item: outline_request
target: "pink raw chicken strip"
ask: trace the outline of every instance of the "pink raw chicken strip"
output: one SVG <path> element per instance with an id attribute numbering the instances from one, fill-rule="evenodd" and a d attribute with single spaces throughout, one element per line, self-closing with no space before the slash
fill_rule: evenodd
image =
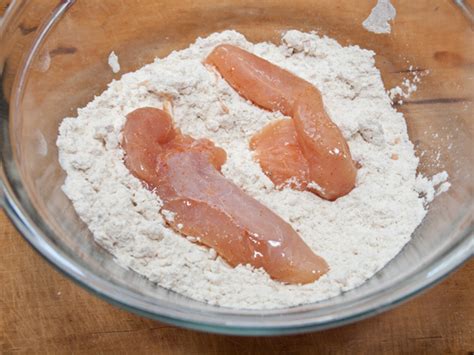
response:
<path id="1" fill-rule="evenodd" d="M 262 267 L 274 279 L 287 283 L 308 283 L 314 281 L 329 270 L 326 262 L 309 248 L 290 225 L 266 207 L 246 194 L 235 185 L 222 176 L 218 170 L 223 163 L 223 150 L 214 146 L 210 140 L 195 140 L 188 136 L 183 135 L 172 127 L 171 117 L 161 109 L 145 108 L 136 110 L 128 115 L 123 134 L 123 147 L 126 154 L 125 163 L 135 176 L 141 179 L 159 196 L 163 203 L 163 209 L 174 213 L 173 221 L 167 221 L 173 229 L 185 235 L 197 237 L 202 244 L 212 248 L 231 265 L 249 264 L 257 268 Z"/>
<path id="2" fill-rule="evenodd" d="M 278 111 L 292 118 L 295 133 L 288 130 L 286 124 L 272 127 L 275 129 L 265 129 L 258 133 L 258 138 L 253 140 L 253 148 L 264 171 L 276 185 L 281 185 L 282 180 L 290 176 L 297 180 L 297 186 L 306 186 L 325 199 L 334 200 L 350 192 L 354 188 L 357 169 L 353 161 L 347 144 L 339 129 L 331 120 L 324 109 L 320 92 L 312 84 L 277 66 L 253 54 L 233 45 L 224 44 L 216 47 L 206 59 L 205 63 L 215 66 L 223 77 L 240 95 L 267 110 Z M 299 161 L 306 160 L 309 174 L 302 174 L 301 169 L 306 164 L 295 164 L 283 160 L 295 158 Z M 286 138 L 290 144 L 286 154 L 277 145 Z M 291 143 L 295 134 L 299 147 Z M 272 155 L 278 150 L 281 154 L 281 159 Z M 280 139 L 275 135 L 280 134 Z"/>

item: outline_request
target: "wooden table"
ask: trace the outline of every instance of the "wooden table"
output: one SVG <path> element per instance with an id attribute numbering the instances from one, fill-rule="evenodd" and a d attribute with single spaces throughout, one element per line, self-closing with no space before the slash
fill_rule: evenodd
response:
<path id="1" fill-rule="evenodd" d="M 395 309 L 358 323 L 326 331 L 297 336 L 248 338 L 207 334 L 178 328 L 140 317 L 117 308 L 93 296 L 56 271 L 29 247 L 12 226 L 4 213 L 0 213 L 0 353 L 24 352 L 83 353 L 121 352 L 179 354 L 234 354 L 267 352 L 272 353 L 337 353 L 341 352 L 360 353 L 468 353 L 474 351 L 474 301 L 472 295 L 474 284 L 474 260 L 469 262 L 439 285 L 420 296 Z"/>
<path id="2" fill-rule="evenodd" d="M 93 353 L 114 352 L 189 354 L 198 353 L 225 354 L 242 354 L 262 352 L 277 353 L 389 353 L 466 353 L 474 351 L 474 304 L 472 293 L 474 286 L 474 261 L 469 262 L 441 284 L 422 295 L 393 310 L 358 323 L 331 330 L 303 335 L 280 337 L 245 338 L 207 334 L 181 329 L 137 316 L 112 306 L 90 294 L 56 271 L 34 252 L 14 229 L 0 210 L 0 353 L 28 352 L 55 353 L 88 352 Z M 444 51 L 419 56 L 426 62 L 424 67 L 435 68 L 447 78 L 458 75 L 472 62 Z M 422 7 L 419 1 L 406 1 L 397 8 L 400 13 L 396 18 L 400 25 L 403 10 L 408 19 L 420 16 L 417 9 Z M 351 14 L 360 24 L 374 2 L 357 2 Z M 40 16 L 35 12 L 29 22 L 23 25 L 24 38 L 35 29 Z M 395 69 L 385 79 L 389 88 L 394 83 L 400 83 L 404 72 Z M 467 86 L 456 90 L 457 100 L 473 95 Z M 441 13 L 450 9 L 450 2 L 444 0 L 432 8 Z M 436 61 L 436 53 L 448 54 L 449 63 Z M 403 51 L 417 53 L 420 43 L 407 43 L 412 46 Z M 43 0 L 35 2 L 37 6 L 54 3 L 58 0 Z M 10 1 L 0 0 L 0 16 Z M 457 35 L 444 41 L 455 48 Z M 440 105 L 428 111 L 432 116 L 437 112 L 441 118 Z M 417 97 L 425 102 L 439 102 L 431 97 Z M 472 118 L 466 110 L 466 120 Z M 453 23 L 453 30 L 447 33 L 457 33 Z M 10 61 L 12 65 L 20 61 Z M 413 105 L 417 110 L 421 105 Z M 87 1 L 76 3 L 84 5 Z M 104 47 L 105 53 L 111 51 Z M 128 32 L 119 32 L 125 36 Z M 364 32 L 363 36 L 371 35 Z M 418 19 L 414 24 L 419 25 Z"/>

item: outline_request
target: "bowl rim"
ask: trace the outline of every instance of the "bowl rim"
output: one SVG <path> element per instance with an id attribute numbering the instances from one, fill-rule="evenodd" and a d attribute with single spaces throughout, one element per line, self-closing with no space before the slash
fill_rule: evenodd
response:
<path id="1" fill-rule="evenodd" d="M 255 315 L 233 314 L 231 322 L 220 314 L 200 312 L 192 307 L 178 309 L 172 302 L 150 303 L 144 296 L 130 290 L 124 289 L 84 268 L 49 240 L 42 228 L 35 223 L 15 193 L 15 184 L 9 180 L 5 168 L 5 152 L 9 145 L 8 128 L 8 116 L 1 119 L 2 140 L 0 144 L 2 158 L 0 164 L 0 204 L 25 240 L 55 268 L 85 289 L 110 303 L 143 316 L 186 328 L 214 333 L 238 335 L 279 335 L 300 333 L 331 328 L 350 323 L 385 311 L 407 300 L 440 281 L 470 258 L 473 253 L 473 229 L 471 217 L 474 207 L 474 203 L 469 204 L 466 213 L 456 222 L 461 236 L 457 243 L 450 245 L 437 259 L 415 270 L 406 278 L 396 280 L 386 288 L 353 300 L 354 307 L 345 308 L 344 312 L 318 318 L 297 318 L 290 321 L 278 316 L 278 310 L 267 316 L 259 317 Z M 26 55 L 14 85 L 15 91 L 12 97 L 14 111 L 20 98 L 16 94 L 22 92 L 21 87 L 25 82 L 25 73 L 47 33 L 74 2 L 74 0 L 62 0 L 51 13 L 49 19 L 43 23 L 30 49 Z M 234 314 L 236 309 L 227 309 Z M 225 307 L 220 310 L 226 312 Z"/>
<path id="2" fill-rule="evenodd" d="M 34 224 L 19 203 L 10 188 L 5 183 L 5 177 L 2 170 L 2 189 L 4 194 L 2 203 L 7 214 L 25 240 L 46 260 L 58 270 L 79 285 L 93 294 L 116 306 L 140 315 L 174 325 L 195 330 L 221 334 L 236 335 L 261 336 L 295 334 L 332 328 L 357 321 L 378 314 L 406 301 L 433 286 L 442 280 L 472 257 L 473 249 L 472 226 L 464 229 L 462 238 L 433 263 L 429 263 L 407 279 L 400 280 L 377 294 L 372 295 L 347 314 L 334 316 L 329 320 L 310 319 L 301 324 L 279 322 L 275 324 L 261 324 L 254 315 L 250 321 L 234 321 L 230 323 L 221 317 L 216 319 L 216 315 L 197 312 L 193 309 L 170 309 L 166 304 L 162 305 L 153 304 L 154 308 L 153 312 L 147 309 L 148 302 L 129 290 L 121 289 L 111 282 L 83 269 L 80 264 L 73 260 L 55 247 Z M 194 312 L 191 318 L 189 312 Z M 244 319 L 246 315 L 238 317 Z"/>

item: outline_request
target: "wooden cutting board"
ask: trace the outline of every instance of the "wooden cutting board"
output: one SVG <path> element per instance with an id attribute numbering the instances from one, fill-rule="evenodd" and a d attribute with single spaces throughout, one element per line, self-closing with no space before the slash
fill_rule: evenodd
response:
<path id="1" fill-rule="evenodd" d="M 0 353 L 32 352 L 39 353 L 99 353 L 108 352 L 119 353 L 210 354 L 235 354 L 270 353 L 274 354 L 303 353 L 311 354 L 348 352 L 353 353 L 395 354 L 404 353 L 472 353 L 474 349 L 474 300 L 471 293 L 474 288 L 474 260 L 469 262 L 439 285 L 420 296 L 395 309 L 361 322 L 331 330 L 303 335 L 277 337 L 245 338 L 207 334 L 178 328 L 140 317 L 112 306 L 90 294 L 59 273 L 32 249 L 16 231 L 2 211 L 0 214 Z"/>

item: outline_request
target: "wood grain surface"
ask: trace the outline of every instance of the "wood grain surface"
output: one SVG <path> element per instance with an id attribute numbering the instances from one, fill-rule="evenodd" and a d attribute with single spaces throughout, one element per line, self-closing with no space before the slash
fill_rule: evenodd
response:
<path id="1" fill-rule="evenodd" d="M 53 269 L 44 259 L 34 252 L 13 227 L 3 212 L 0 212 L 0 353 L 149 353 L 172 354 L 239 354 L 270 353 L 274 354 L 357 353 L 393 354 L 406 353 L 472 353 L 474 349 L 474 303 L 472 295 L 474 284 L 474 260 L 469 262 L 439 285 L 401 306 L 369 319 L 350 325 L 330 330 L 302 335 L 279 337 L 247 338 L 207 334 L 178 328 L 141 317 L 117 308 L 93 296 Z"/>

